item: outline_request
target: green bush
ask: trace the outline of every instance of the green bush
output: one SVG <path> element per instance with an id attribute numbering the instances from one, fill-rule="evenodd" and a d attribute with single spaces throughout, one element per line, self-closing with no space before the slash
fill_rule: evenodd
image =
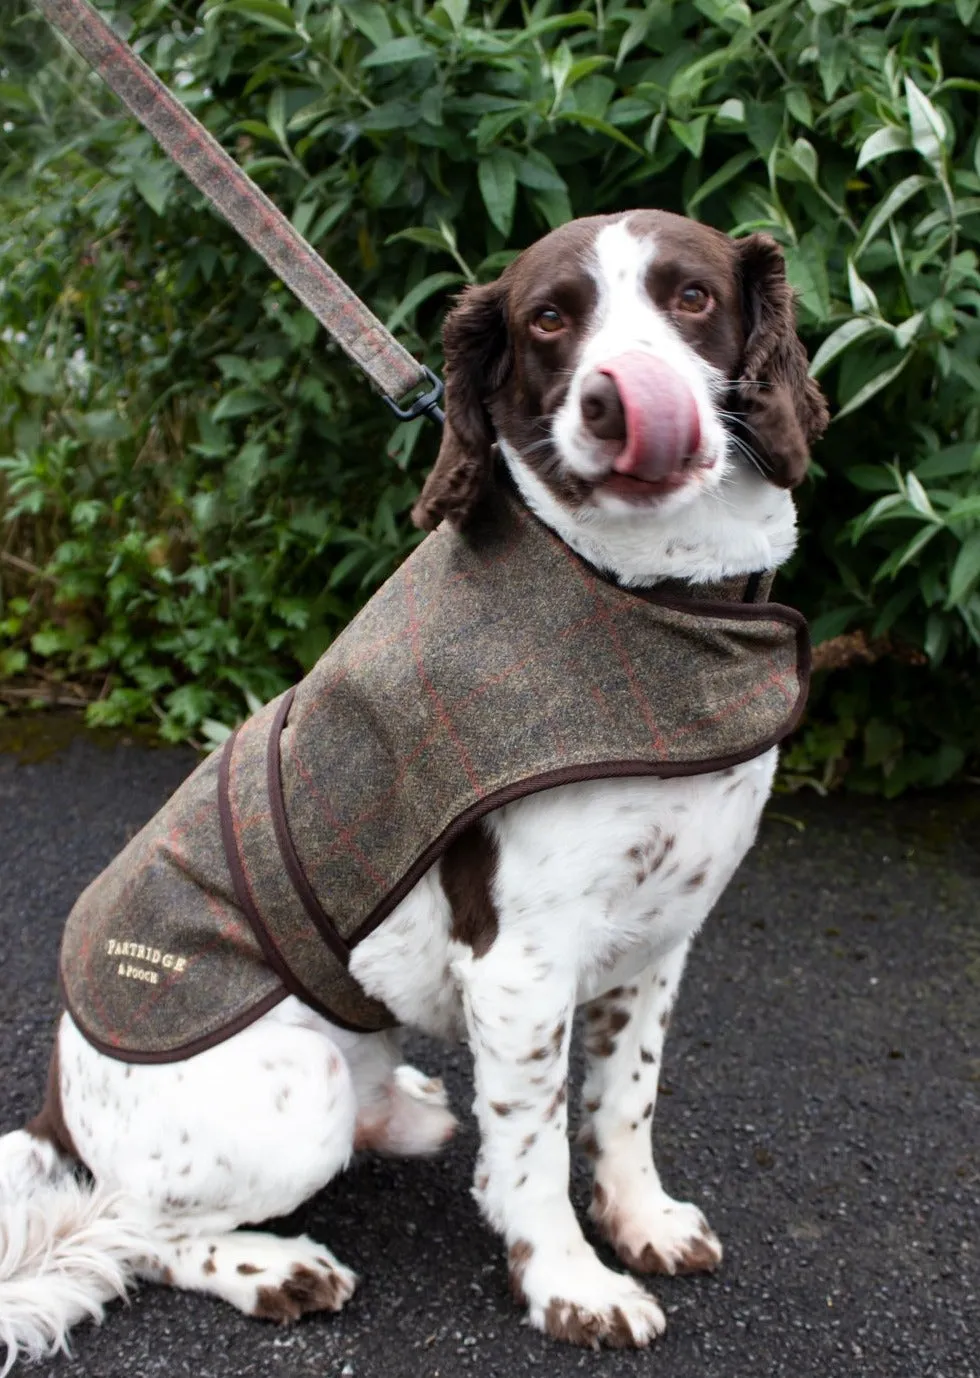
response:
<path id="1" fill-rule="evenodd" d="M 980 3 L 718 0 L 537 4 L 350 0 L 143 0 L 105 6 L 110 18 L 356 290 L 420 357 L 439 367 L 438 326 L 448 298 L 462 283 L 494 276 L 519 247 L 571 216 L 652 204 L 678 210 L 739 234 L 765 228 L 783 243 L 815 369 L 838 412 L 802 497 L 804 542 L 780 593 L 809 612 L 818 642 L 846 635 L 862 661 L 818 683 L 807 727 L 786 756 L 786 779 L 894 791 L 962 773 L 980 748 L 976 671 L 980 638 L 980 154 L 976 118 L 980 73 Z M 91 702 L 92 720 L 116 723 L 155 713 L 166 736 L 201 736 L 276 691 L 311 661 L 415 540 L 406 514 L 436 440 L 419 422 L 394 430 L 385 411 L 303 311 L 19 0 L 0 44 L 0 481 L 5 485 L 0 570 L 0 677 L 29 696 L 41 678 Z"/>

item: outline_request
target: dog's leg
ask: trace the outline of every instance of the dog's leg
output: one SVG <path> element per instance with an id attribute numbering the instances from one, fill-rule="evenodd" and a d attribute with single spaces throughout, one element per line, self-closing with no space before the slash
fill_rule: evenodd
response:
<path id="1" fill-rule="evenodd" d="M 84 1040 L 67 1015 L 59 1032 L 62 1107 L 68 1131 L 101 1190 L 117 1193 L 126 1210 L 141 1222 L 146 1245 L 134 1263 L 136 1273 L 151 1280 L 218 1295 L 250 1314 L 286 1321 L 312 1309 L 338 1310 L 352 1292 L 356 1278 L 324 1246 L 305 1237 L 286 1239 L 255 1232 L 232 1234 L 239 1226 L 292 1212 L 346 1165 L 353 1150 L 358 1107 L 353 1078 L 345 1056 L 324 1029 L 314 1027 L 286 1000 L 256 1022 L 220 1044 L 185 1061 L 136 1067 L 102 1055 Z"/>
<path id="2" fill-rule="evenodd" d="M 584 1117 L 579 1139 L 595 1162 L 595 1181 L 590 1214 L 627 1266 L 638 1272 L 679 1273 L 714 1269 L 722 1259 L 722 1247 L 696 1205 L 674 1201 L 662 1187 L 652 1155 L 651 1126 L 656 1100 L 663 1044 L 688 948 L 687 942 L 632 982 L 590 1002 L 585 1011 L 587 1073 L 583 1091 Z"/>
<path id="3" fill-rule="evenodd" d="M 528 952 L 525 934 L 513 929 L 499 934 L 489 952 L 479 957 L 462 945 L 452 964 L 462 987 L 470 1043 L 475 1059 L 476 1111 L 483 1136 L 474 1193 L 491 1225 L 502 1233 L 507 1244 L 512 1291 L 527 1304 L 532 1324 L 556 1337 L 587 1345 L 643 1346 L 664 1330 L 665 1319 L 655 1299 L 630 1278 L 605 1268 L 584 1238 L 568 1197 L 567 1078 L 575 973 L 569 962 Z"/>
<path id="4" fill-rule="evenodd" d="M 327 1249 L 306 1236 L 282 1238 L 260 1232 L 240 1231 L 225 1234 L 182 1236 L 158 1243 L 153 1263 L 142 1270 L 144 1277 L 183 1289 L 216 1295 L 250 1316 L 280 1322 L 291 1321 L 312 1310 L 339 1311 L 355 1290 L 356 1275 L 337 1261 Z"/>

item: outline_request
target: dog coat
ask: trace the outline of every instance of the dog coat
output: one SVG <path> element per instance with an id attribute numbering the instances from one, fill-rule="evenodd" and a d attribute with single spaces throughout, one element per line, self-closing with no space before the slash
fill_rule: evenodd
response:
<path id="1" fill-rule="evenodd" d="M 240 1030 L 291 992 L 336 1023 L 368 1031 L 392 1025 L 391 1014 L 362 990 L 346 968 L 352 948 L 378 927 L 459 834 L 489 811 L 536 791 L 574 781 L 621 776 L 677 776 L 718 770 L 757 756 L 789 734 L 803 712 L 809 671 L 809 642 L 802 614 L 765 599 L 771 579 L 753 575 L 711 586 L 628 590 L 600 577 L 507 491 L 495 493 L 477 526 L 462 535 L 445 524 L 423 541 L 294 689 L 267 705 L 197 768 L 165 806 L 81 896 L 68 918 L 60 970 L 67 1005 L 84 1036 L 105 1053 L 134 1062 L 166 1061 L 191 1056 Z"/>

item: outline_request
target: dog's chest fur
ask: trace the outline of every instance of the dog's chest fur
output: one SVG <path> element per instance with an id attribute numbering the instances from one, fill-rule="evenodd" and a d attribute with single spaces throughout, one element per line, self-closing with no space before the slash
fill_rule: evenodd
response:
<path id="1" fill-rule="evenodd" d="M 707 775 L 670 780 L 626 779 L 580 783 L 543 792 L 496 811 L 485 824 L 497 841 L 497 863 L 491 884 L 492 922 L 523 931 L 525 960 L 551 969 L 555 980 L 577 988 L 579 1004 L 622 983 L 696 932 L 753 841 L 775 769 L 777 752 L 772 750 L 747 763 Z M 444 1036 L 464 1036 L 463 1014 L 456 975 L 458 964 L 479 960 L 471 947 L 453 940 L 451 907 L 435 866 L 383 924 L 354 951 L 350 969 L 368 993 L 383 1001 L 401 1022 Z"/>

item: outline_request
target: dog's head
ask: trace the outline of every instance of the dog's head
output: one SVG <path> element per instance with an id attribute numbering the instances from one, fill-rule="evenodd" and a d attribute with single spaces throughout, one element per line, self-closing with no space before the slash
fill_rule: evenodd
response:
<path id="1" fill-rule="evenodd" d="M 804 477 L 811 444 L 828 422 L 825 400 L 807 372 L 806 354 L 796 333 L 793 300 L 778 244 L 762 233 L 739 240 L 668 212 L 642 211 L 572 221 L 534 244 L 510 265 L 496 283 L 466 289 L 444 324 L 447 418 L 440 454 L 413 513 L 417 524 L 432 529 L 443 516 L 462 526 L 489 482 L 493 441 L 504 441 L 564 505 L 634 513 L 643 505 L 681 504 L 718 485 L 735 464 L 753 463 L 776 486 L 791 488 Z"/>

